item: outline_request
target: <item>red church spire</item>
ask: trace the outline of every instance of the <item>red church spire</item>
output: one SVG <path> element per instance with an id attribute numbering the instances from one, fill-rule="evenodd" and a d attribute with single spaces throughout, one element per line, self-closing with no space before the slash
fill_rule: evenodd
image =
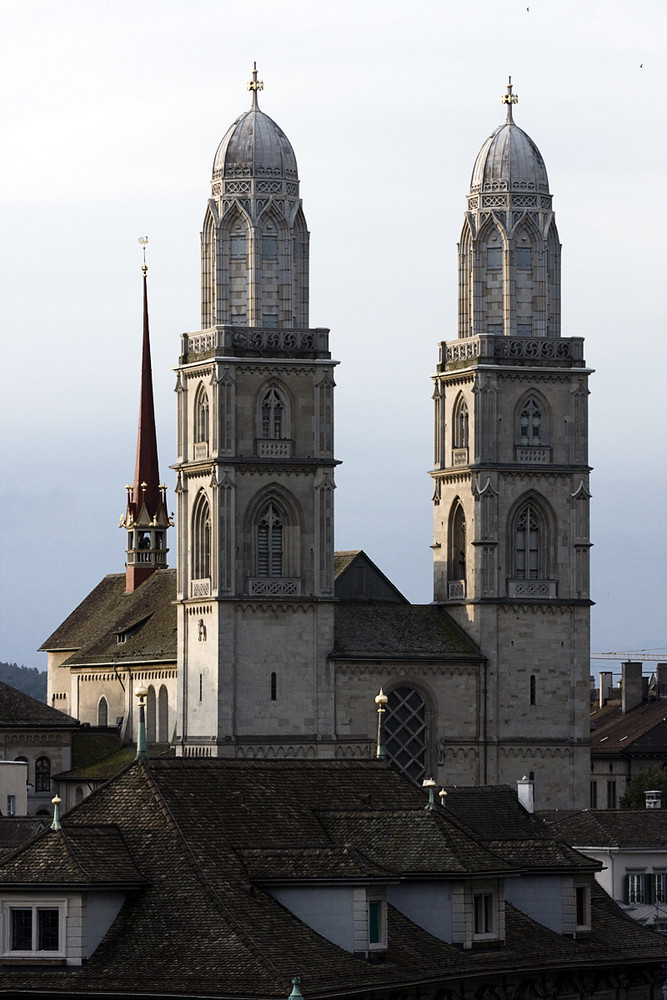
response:
<path id="1" fill-rule="evenodd" d="M 138 435 L 134 484 L 127 486 L 127 510 L 119 525 L 128 531 L 126 574 L 126 592 L 132 592 L 157 569 L 166 567 L 166 529 L 172 523 L 167 513 L 165 496 L 167 488 L 160 483 L 152 379 L 147 292 L 147 266 L 145 262 L 145 246 L 148 238 L 141 238 L 140 242 L 144 248 L 143 279 L 143 341 Z"/>

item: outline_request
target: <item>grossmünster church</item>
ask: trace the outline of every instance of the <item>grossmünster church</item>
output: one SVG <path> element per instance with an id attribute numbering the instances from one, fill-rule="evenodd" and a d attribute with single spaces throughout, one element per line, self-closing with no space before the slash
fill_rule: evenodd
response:
<path id="1" fill-rule="evenodd" d="M 587 378 L 582 339 L 560 335 L 560 246 L 545 163 L 535 143 L 514 121 L 516 98 L 510 82 L 502 99 L 504 121 L 482 145 L 473 166 L 460 240 L 458 330 L 444 331 L 434 366 L 433 603 L 411 605 L 363 551 L 334 552 L 334 368 L 327 329 L 309 327 L 309 237 L 294 150 L 279 126 L 259 107 L 261 84 L 255 70 L 248 85 L 251 107 L 232 123 L 216 150 L 201 236 L 202 329 L 182 336 L 177 367 L 178 453 L 175 457 L 177 510 L 174 532 L 158 470 L 145 270 L 140 415 L 135 477 L 122 518 L 126 571 L 107 575 L 42 646 L 48 652 L 49 704 L 93 724 L 117 724 L 128 741 L 135 735 L 134 686 L 146 686 L 149 741 L 175 745 L 178 756 L 349 758 L 375 756 L 377 725 L 375 697 L 381 686 L 388 699 L 382 727 L 388 759 L 416 782 L 431 776 L 440 784 L 514 784 L 524 776 L 533 780 L 536 808 L 585 807 L 588 798 L 589 546 Z"/>

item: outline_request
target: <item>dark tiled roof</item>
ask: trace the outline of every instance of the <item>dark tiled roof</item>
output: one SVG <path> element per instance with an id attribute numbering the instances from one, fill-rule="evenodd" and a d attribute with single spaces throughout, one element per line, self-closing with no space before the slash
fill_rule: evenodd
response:
<path id="1" fill-rule="evenodd" d="M 133 662 L 176 662 L 176 571 L 172 569 L 157 570 L 132 593 L 125 594 L 126 574 L 114 574 L 106 576 L 65 621 L 41 646 L 42 650 L 73 650 L 72 654 L 62 666 L 70 666 Z M 128 635 L 126 641 L 118 643 L 118 635 L 135 629 L 136 633 Z"/>
<path id="2" fill-rule="evenodd" d="M 603 708 L 593 711 L 590 718 L 591 728 L 591 752 L 609 754 L 632 752 L 633 749 L 652 750 L 662 751 L 667 754 L 667 700 L 657 701 L 642 704 L 623 715 L 620 702 L 608 702 Z"/>
<path id="3" fill-rule="evenodd" d="M 51 820 L 47 817 L 18 817 L 0 817 L 0 857 L 5 856 L 14 851 L 50 824 Z"/>
<path id="4" fill-rule="evenodd" d="M 480 787 L 447 787 L 446 810 L 473 832 L 489 850 L 503 858 L 506 862 L 524 870 L 534 869 L 565 870 L 582 869 L 595 870 L 599 865 L 564 843 L 553 839 L 553 833 L 540 817 L 529 813 L 519 803 L 516 791 L 509 786 L 484 786 Z"/>
<path id="5" fill-rule="evenodd" d="M 101 886 L 138 886 L 147 882 L 138 870 L 117 826 L 80 826 L 68 824 L 60 830 L 49 829 L 24 847 L 16 855 L 5 858 L 0 868 L 0 887 L 34 886 L 94 885 Z"/>
<path id="6" fill-rule="evenodd" d="M 77 720 L 0 681 L 0 728 L 28 727 L 35 728 L 47 728 L 70 729 L 79 725 Z"/>
<path id="7" fill-rule="evenodd" d="M 346 551 L 336 551 L 334 554 L 334 578 L 336 578 L 348 568 L 356 558 L 357 556 L 361 554 L 362 550 L 350 550 Z"/>
<path id="8" fill-rule="evenodd" d="M 385 995 L 389 989 L 433 981 L 454 983 L 472 975 L 495 977 L 517 972 L 629 962 L 644 967 L 667 959 L 667 940 L 636 925 L 596 896 L 590 937 L 573 941 L 536 923 L 506 904 L 506 945 L 495 949 L 465 951 L 434 938 L 390 906 L 388 947 L 384 962 L 368 962 L 333 945 L 296 918 L 251 878 L 246 863 L 266 851 L 277 857 L 295 847 L 295 856 L 307 861 L 328 848 L 335 857 L 338 845 L 333 842 L 334 818 L 361 815 L 369 793 L 374 806 L 366 813 L 405 813 L 408 830 L 400 832 L 404 843 L 440 829 L 445 840 L 460 836 L 460 824 L 452 817 L 423 814 L 424 794 L 378 761 L 248 761 L 180 758 L 133 764 L 63 817 L 64 836 L 74 840 L 82 830 L 96 832 L 110 823 L 117 826 L 135 866 L 149 881 L 139 892 L 131 894 L 100 946 L 83 967 L 35 972 L 21 968 L 0 970 L 0 990 L 37 989 L 47 992 L 108 992 L 111 984 L 115 995 L 187 995 L 284 999 L 293 974 L 301 973 L 304 996 L 347 995 L 361 991 Z M 38 846 L 58 837 L 48 830 L 10 860 L 11 871 Z M 361 835 L 362 823 L 347 821 L 337 833 Z M 102 857 L 96 863 L 97 875 L 107 874 Z M 410 852 L 419 856 L 420 846 L 407 844 Z"/>
<path id="9" fill-rule="evenodd" d="M 335 597 L 343 600 L 347 599 L 389 601 L 396 603 L 409 604 L 404 596 L 367 555 L 363 550 L 334 552 L 334 563 Z"/>
<path id="10" fill-rule="evenodd" d="M 84 762 L 68 771 L 60 773 L 56 776 L 58 780 L 75 782 L 88 781 L 105 781 L 117 775 L 135 759 L 137 753 L 136 745 L 132 744 L 123 745 L 112 753 L 102 757 Z M 164 744 L 152 744 L 147 747 L 150 759 L 160 757 L 174 757 L 175 750 Z"/>
<path id="11" fill-rule="evenodd" d="M 558 836 L 565 840 L 570 844 L 581 847 L 613 847 L 650 850 L 667 848 L 667 809 L 631 809 L 627 810 L 586 810 L 561 817 L 554 813 L 549 814 L 549 823 Z"/>
<path id="12" fill-rule="evenodd" d="M 347 658 L 404 659 L 416 658 L 437 659 L 481 659 L 480 651 L 454 622 L 445 610 L 432 605 L 405 605 L 389 602 L 374 602 L 342 601 L 335 606 L 334 623 L 334 656 Z"/>

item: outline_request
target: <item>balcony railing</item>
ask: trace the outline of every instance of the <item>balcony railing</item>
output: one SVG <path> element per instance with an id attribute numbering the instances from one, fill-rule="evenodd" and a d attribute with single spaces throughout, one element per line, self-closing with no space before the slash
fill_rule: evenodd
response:
<path id="1" fill-rule="evenodd" d="M 268 596 L 272 597 L 295 596 L 300 596 L 301 592 L 301 580 L 296 578 L 268 577 L 248 579 L 248 591 L 251 596 Z"/>
<path id="2" fill-rule="evenodd" d="M 551 447 L 547 446 L 521 446 L 517 445 L 515 448 L 515 461 L 528 464 L 547 464 L 551 462 Z"/>
<path id="3" fill-rule="evenodd" d="M 455 467 L 468 465 L 468 450 L 467 446 L 462 448 L 454 448 L 452 452 L 452 465 Z"/>
<path id="4" fill-rule="evenodd" d="M 461 599 L 465 599 L 466 595 L 466 581 L 464 580 L 448 581 L 448 597 L 450 600 Z"/>
<path id="5" fill-rule="evenodd" d="M 191 597 L 208 597 L 211 593 L 211 583 L 210 578 L 202 578 L 202 579 L 191 580 L 190 591 Z"/>
<path id="6" fill-rule="evenodd" d="M 293 443 L 292 440 L 284 439 L 258 439 L 256 443 L 257 447 L 257 456 L 260 458 L 292 458 Z"/>
<path id="7" fill-rule="evenodd" d="M 557 597 L 557 581 L 553 580 L 540 580 L 536 579 L 522 580 L 511 579 L 507 581 L 508 593 L 508 597 L 513 598 L 552 599 Z"/>

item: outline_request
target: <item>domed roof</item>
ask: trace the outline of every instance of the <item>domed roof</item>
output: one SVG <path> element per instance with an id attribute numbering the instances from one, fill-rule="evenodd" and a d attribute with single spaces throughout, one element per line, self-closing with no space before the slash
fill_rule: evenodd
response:
<path id="1" fill-rule="evenodd" d="M 257 79 L 256 67 L 253 72 L 253 81 L 248 85 L 252 92 L 252 105 L 249 111 L 242 114 L 229 128 L 218 146 L 213 162 L 213 179 L 238 176 L 286 178 L 292 180 L 297 180 L 297 163 L 291 144 L 282 130 L 270 117 L 259 110 L 256 92 L 263 87 Z"/>
<path id="2" fill-rule="evenodd" d="M 512 104 L 516 102 L 516 95 L 512 94 L 511 77 L 507 92 L 502 99 L 508 108 L 506 122 L 495 130 L 482 147 L 476 159 L 471 178 L 471 192 L 499 190 L 520 191 L 530 190 L 548 192 L 548 179 L 544 161 L 536 145 L 528 135 L 514 124 L 512 117 Z"/>

